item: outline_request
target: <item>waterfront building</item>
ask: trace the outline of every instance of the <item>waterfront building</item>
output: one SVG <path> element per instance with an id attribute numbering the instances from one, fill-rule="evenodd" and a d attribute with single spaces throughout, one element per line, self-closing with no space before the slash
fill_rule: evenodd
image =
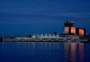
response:
<path id="1" fill-rule="evenodd" d="M 77 34 L 81 37 L 86 36 L 86 29 L 81 27 L 82 28 L 78 27 L 77 30 Z"/>
<path id="2" fill-rule="evenodd" d="M 71 34 L 80 36 L 81 37 L 87 36 L 86 35 L 86 29 L 82 27 L 76 27 L 74 23 L 75 22 L 67 21 L 64 23 L 64 33 L 67 34 L 71 35 Z"/>
<path id="3" fill-rule="evenodd" d="M 36 35 L 32 35 L 32 38 L 35 39 L 36 37 Z"/>
<path id="4" fill-rule="evenodd" d="M 70 21 L 66 21 L 64 24 L 64 33 L 67 34 L 75 34 L 76 33 L 76 29 L 74 23 L 75 22 Z"/>
<path id="5" fill-rule="evenodd" d="M 50 34 L 48 34 L 48 38 L 52 38 L 52 35 Z"/>
<path id="6" fill-rule="evenodd" d="M 58 34 L 57 33 L 56 37 L 58 40 L 60 38 Z"/>
<path id="7" fill-rule="evenodd" d="M 45 34 L 44 38 L 48 38 L 48 34 Z"/>
<path id="8" fill-rule="evenodd" d="M 40 38 L 43 39 L 44 38 L 44 34 L 40 34 Z"/>

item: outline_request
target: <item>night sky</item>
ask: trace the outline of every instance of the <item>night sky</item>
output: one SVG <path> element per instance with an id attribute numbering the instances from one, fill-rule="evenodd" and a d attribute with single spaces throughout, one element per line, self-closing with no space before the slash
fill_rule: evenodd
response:
<path id="1" fill-rule="evenodd" d="M 78 27 L 80 24 L 80 28 L 81 26 L 86 28 L 89 33 L 90 31 L 89 27 L 90 25 L 90 0 L 0 0 L 0 34 L 2 34 L 7 35 L 5 34 L 11 35 L 22 34 L 33 33 L 54 32 L 62 33 L 63 32 L 64 24 L 63 26 L 64 20 L 69 19 L 73 19 L 74 21 L 77 25 Z"/>

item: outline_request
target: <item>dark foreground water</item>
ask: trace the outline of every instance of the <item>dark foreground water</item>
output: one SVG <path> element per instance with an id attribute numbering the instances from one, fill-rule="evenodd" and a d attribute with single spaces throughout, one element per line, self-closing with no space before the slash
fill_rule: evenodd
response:
<path id="1" fill-rule="evenodd" d="M 14 42 L 10 43 L 0 43 L 0 62 L 90 62 L 90 44 L 86 43 L 85 44 L 83 43 L 59 43 L 51 42 L 53 43 L 47 42 L 31 42 L 33 43 L 27 42 L 23 42 L 19 43 L 21 42 L 14 43 L 16 42 L 12 43 Z"/>

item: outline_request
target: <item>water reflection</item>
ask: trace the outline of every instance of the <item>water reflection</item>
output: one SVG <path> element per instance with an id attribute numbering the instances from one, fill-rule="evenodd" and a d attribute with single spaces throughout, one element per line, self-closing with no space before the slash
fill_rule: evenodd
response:
<path id="1" fill-rule="evenodd" d="M 64 44 L 65 52 L 65 58 L 66 60 L 64 61 L 69 62 L 84 62 L 84 44 L 82 43 L 66 43 Z"/>
<path id="2" fill-rule="evenodd" d="M 90 59 L 88 59 L 90 55 L 89 51 L 90 45 L 85 45 L 84 43 L 64 43 L 54 42 L 56 43 L 52 42 L 53 43 L 49 42 L 51 43 L 45 42 L 39 42 L 41 43 L 37 42 L 29 42 L 31 43 L 27 42 L 29 43 L 25 42 L 27 43 L 23 42 L 25 43 L 21 42 L 23 43 L 19 42 L 21 43 L 1 43 L 0 46 L 0 51 L 1 49 L 0 54 L 0 59 L 1 57 L 0 61 L 2 59 L 3 62 L 86 62 L 90 62 Z M 88 61 L 86 61 L 86 58 L 84 57 L 87 57 Z M 87 48 L 85 47 L 87 46 Z"/>

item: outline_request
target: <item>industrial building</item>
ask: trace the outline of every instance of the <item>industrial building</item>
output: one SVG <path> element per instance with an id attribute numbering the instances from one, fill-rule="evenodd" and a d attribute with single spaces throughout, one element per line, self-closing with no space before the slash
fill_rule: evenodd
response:
<path id="1" fill-rule="evenodd" d="M 64 33 L 67 34 L 77 35 L 81 37 L 87 36 L 86 35 L 86 29 L 82 27 L 79 27 L 75 26 L 75 23 L 71 21 L 66 21 L 64 24 Z"/>

